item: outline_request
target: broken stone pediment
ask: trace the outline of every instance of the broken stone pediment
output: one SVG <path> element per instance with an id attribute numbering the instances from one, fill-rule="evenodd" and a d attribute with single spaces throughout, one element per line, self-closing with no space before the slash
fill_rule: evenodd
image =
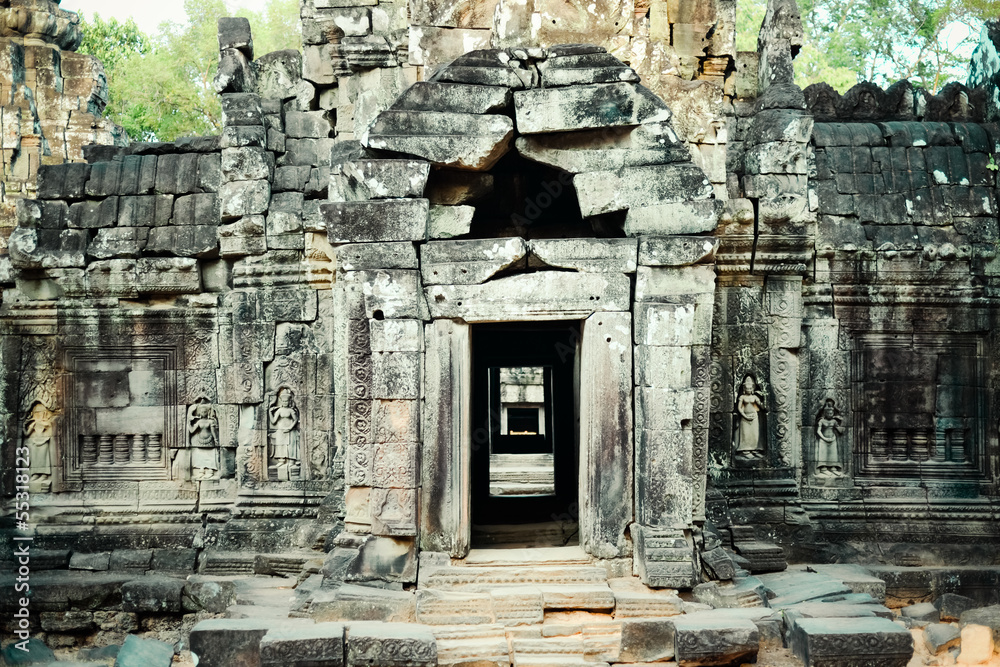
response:
<path id="1" fill-rule="evenodd" d="M 509 150 L 514 134 L 514 125 L 510 118 L 500 115 L 484 115 L 443 112 L 390 110 L 380 114 L 362 143 L 368 147 L 419 156 L 437 165 L 463 169 L 488 170 Z"/>
<path id="2" fill-rule="evenodd" d="M 515 144 L 519 154 L 531 160 L 556 167 L 572 173 L 620 169 L 626 167 L 689 161 L 692 157 L 689 151 L 679 140 L 668 122 L 662 121 L 633 127 L 607 128 L 569 132 L 540 134 L 518 137 Z"/>

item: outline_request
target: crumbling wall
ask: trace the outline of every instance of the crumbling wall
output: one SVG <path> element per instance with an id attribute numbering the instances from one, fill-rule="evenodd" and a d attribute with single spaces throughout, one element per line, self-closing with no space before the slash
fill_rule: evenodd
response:
<path id="1" fill-rule="evenodd" d="M 103 68 L 94 57 L 76 52 L 82 38 L 77 15 L 59 8 L 58 3 L 51 0 L 8 0 L 0 8 L 0 117 L 0 251 L 14 226 L 14 206 L 17 199 L 34 194 L 36 176 L 40 165 L 83 160 L 83 146 L 89 144 L 121 144 L 128 141 L 119 127 L 101 117 L 107 102 L 107 83 Z"/>
<path id="2" fill-rule="evenodd" d="M 735 96 L 735 1 L 725 0 L 703 2 L 604 0 L 587 5 L 561 0 L 541 0 L 529 3 L 504 0 L 419 0 L 415 2 L 372 0 L 302 0 L 301 9 L 304 48 L 302 77 L 316 86 L 316 106 L 336 116 L 336 136 L 343 139 L 360 138 L 377 115 L 413 81 L 432 80 L 438 67 L 469 51 L 493 47 L 514 49 L 507 57 L 524 62 L 541 54 L 531 48 L 573 43 L 597 44 L 638 72 L 644 84 L 666 101 L 676 116 L 675 125 L 681 138 L 688 142 L 696 163 L 707 173 L 719 197 L 726 197 L 726 116 L 730 114 Z"/>

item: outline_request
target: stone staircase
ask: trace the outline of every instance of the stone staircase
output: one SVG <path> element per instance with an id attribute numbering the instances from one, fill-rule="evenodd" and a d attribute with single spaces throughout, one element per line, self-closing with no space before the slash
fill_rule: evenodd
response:
<path id="1" fill-rule="evenodd" d="M 429 627 L 437 640 L 439 665 L 456 666 L 486 658 L 490 664 L 532 667 L 572 667 L 580 664 L 592 667 L 617 662 L 621 646 L 621 617 L 652 616 L 666 617 L 684 613 L 684 602 L 672 591 L 651 591 L 632 578 L 609 579 L 606 568 L 594 565 L 590 557 L 578 547 L 540 549 L 476 549 L 463 561 L 421 565 L 416 607 L 416 621 Z"/>

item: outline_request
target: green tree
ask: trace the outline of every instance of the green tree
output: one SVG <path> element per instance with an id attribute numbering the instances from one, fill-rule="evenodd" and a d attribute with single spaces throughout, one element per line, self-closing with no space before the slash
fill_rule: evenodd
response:
<path id="1" fill-rule="evenodd" d="M 217 20 L 222 17 L 235 15 L 224 0 L 184 0 L 185 20 L 164 22 L 141 50 L 133 49 L 122 54 L 109 74 L 110 101 L 105 114 L 123 127 L 134 141 L 170 141 L 182 136 L 216 134 L 221 131 L 221 104 L 213 85 L 218 63 Z M 239 10 L 235 14 L 250 19 L 255 41 L 255 54 L 262 55 L 275 49 L 300 48 L 301 38 L 298 26 L 298 0 L 271 0 L 262 13 Z M 95 33 L 95 41 L 102 39 Z"/>
<path id="2" fill-rule="evenodd" d="M 1000 7 L 1000 0 L 798 0 L 805 33 L 804 45 L 795 61 L 796 79 L 800 86 L 825 81 L 842 93 L 858 82 L 866 80 L 885 86 L 904 78 L 934 93 L 950 80 L 964 80 L 972 44 L 978 34 L 981 14 L 971 3 L 993 3 Z M 738 27 L 750 18 L 763 15 L 767 0 L 739 0 Z"/>
<path id="3" fill-rule="evenodd" d="M 83 39 L 78 50 L 81 53 L 93 55 L 101 61 L 109 77 L 123 61 L 133 54 L 144 54 L 149 52 L 151 46 L 150 37 L 140 30 L 132 18 L 122 22 L 113 17 L 105 22 L 98 12 L 94 14 L 93 20 L 88 20 L 81 11 L 80 16 Z"/>

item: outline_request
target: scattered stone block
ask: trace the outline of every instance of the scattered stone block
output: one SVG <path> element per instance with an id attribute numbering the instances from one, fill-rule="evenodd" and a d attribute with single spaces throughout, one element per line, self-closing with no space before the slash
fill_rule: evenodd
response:
<path id="1" fill-rule="evenodd" d="M 340 667 L 344 665 L 345 647 L 345 625 L 338 623 L 316 623 L 318 624 L 273 629 L 269 630 L 260 641 L 260 667 Z"/>
<path id="2" fill-rule="evenodd" d="M 173 660 L 174 650 L 171 644 L 153 639 L 141 638 L 134 635 L 128 635 L 117 655 L 113 667 L 170 667 Z"/>
<path id="3" fill-rule="evenodd" d="M 140 574 L 144 574 L 150 567 L 152 556 L 152 549 L 118 549 L 111 553 L 109 564 L 110 571 L 117 571 L 132 572 Z"/>
<path id="4" fill-rule="evenodd" d="M 916 620 L 933 623 L 937 623 L 940 619 L 940 615 L 938 610 L 935 605 L 929 602 L 925 602 L 903 607 L 900 611 L 902 616 Z"/>
<path id="5" fill-rule="evenodd" d="M 631 663 L 638 662 L 652 662 L 668 660 L 674 657 L 674 624 L 669 618 L 627 618 L 622 621 L 621 630 L 621 652 L 618 661 Z"/>
<path id="6" fill-rule="evenodd" d="M 913 639 L 909 632 L 890 620 L 881 618 L 803 618 L 796 621 L 789 640 L 789 649 L 807 665 L 854 665 L 866 662 L 888 667 L 905 667 L 913 655 Z"/>
<path id="7" fill-rule="evenodd" d="M 936 599 L 933 604 L 938 609 L 941 622 L 947 622 L 958 621 L 964 612 L 974 609 L 979 606 L 977 602 L 971 598 L 953 593 L 945 593 Z"/>
<path id="8" fill-rule="evenodd" d="M 133 580 L 122 585 L 122 607 L 125 611 L 141 613 L 178 613 L 182 611 L 182 592 L 185 584 L 184 580 L 174 578 L 151 575 Z"/>
<path id="9" fill-rule="evenodd" d="M 960 625 L 976 624 L 991 628 L 993 633 L 994 642 L 1000 645 L 1000 605 L 991 605 L 993 606 L 984 607 L 963 612 L 960 616 Z"/>
<path id="10" fill-rule="evenodd" d="M 759 644 L 759 632 L 756 625 L 748 619 L 735 617 L 720 617 L 710 612 L 698 612 L 672 618 L 669 622 L 674 626 L 674 657 L 679 665 L 725 665 L 756 661 Z"/>
<path id="11" fill-rule="evenodd" d="M 358 667 L 374 665 L 381 667 L 414 667 L 437 665 L 437 644 L 433 634 L 424 626 L 408 624 L 355 622 L 348 625 L 346 647 L 346 666 L 351 667 Z"/>
<path id="12" fill-rule="evenodd" d="M 961 633 L 960 629 L 951 624 L 939 623 L 934 623 L 924 628 L 924 639 L 926 647 L 931 654 L 937 654 L 943 651 L 960 646 L 960 641 Z"/>
<path id="13" fill-rule="evenodd" d="M 52 650 L 45 645 L 40 639 L 31 636 L 24 645 L 28 651 L 21 650 L 13 641 L 6 645 L 0 652 L 0 657 L 5 665 L 34 665 L 55 662 L 57 658 Z"/>
<path id="14" fill-rule="evenodd" d="M 236 599 L 236 588 L 234 583 L 230 581 L 194 580 L 188 580 L 185 584 L 182 591 L 182 605 L 185 612 L 206 611 L 212 613 L 223 613 Z"/>

